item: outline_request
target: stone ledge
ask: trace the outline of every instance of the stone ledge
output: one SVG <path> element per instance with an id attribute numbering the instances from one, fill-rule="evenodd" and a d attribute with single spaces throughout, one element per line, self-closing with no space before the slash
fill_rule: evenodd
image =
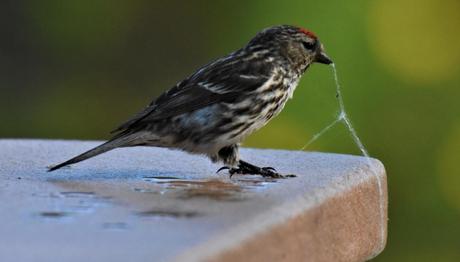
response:
<path id="1" fill-rule="evenodd" d="M 46 173 L 46 166 L 60 162 L 96 145 L 100 142 L 36 140 L 0 140 L 0 245 L 0 261 L 146 261 L 290 261 L 362 261 L 373 257 L 384 249 L 386 238 L 387 202 L 386 177 L 383 165 L 377 160 L 371 159 L 374 169 L 369 169 L 367 159 L 356 156 L 292 151 L 243 149 L 241 157 L 256 164 L 274 166 L 282 173 L 295 173 L 297 178 L 278 180 L 265 179 L 255 176 L 235 176 L 231 179 L 226 175 L 215 175 L 217 167 L 202 157 L 160 148 L 134 148 L 118 149 L 60 171 Z M 378 178 L 383 186 L 379 193 Z"/>

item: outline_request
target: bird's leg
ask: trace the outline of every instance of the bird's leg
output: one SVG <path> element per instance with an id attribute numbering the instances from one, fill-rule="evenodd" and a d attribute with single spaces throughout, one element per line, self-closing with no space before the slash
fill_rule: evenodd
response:
<path id="1" fill-rule="evenodd" d="M 259 167 L 242 160 L 239 160 L 238 145 L 234 144 L 223 148 L 219 151 L 216 158 L 222 161 L 227 165 L 219 169 L 217 172 L 224 170 L 228 170 L 230 177 L 236 174 L 256 175 L 260 175 L 264 177 L 276 178 L 280 178 L 295 177 L 295 175 L 282 175 L 276 172 L 276 170 L 272 167 Z"/>
<path id="2" fill-rule="evenodd" d="M 217 155 L 212 158 L 213 162 L 222 161 L 226 166 L 222 167 L 215 172 L 217 173 L 223 170 L 233 170 L 235 165 L 236 166 L 239 162 L 239 146 L 238 144 L 234 144 L 229 146 L 221 148 L 217 154 Z"/>

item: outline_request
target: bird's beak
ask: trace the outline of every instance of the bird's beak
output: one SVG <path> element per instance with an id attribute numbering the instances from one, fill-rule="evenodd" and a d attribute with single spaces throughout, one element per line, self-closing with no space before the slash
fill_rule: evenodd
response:
<path id="1" fill-rule="evenodd" d="M 315 62 L 316 62 L 328 65 L 334 62 L 326 55 L 323 47 L 322 44 L 318 44 L 319 47 L 316 53 L 317 53 L 316 57 L 315 58 Z"/>
<path id="2" fill-rule="evenodd" d="M 316 56 L 315 62 L 316 62 L 328 65 L 334 62 L 323 52 L 319 52 Z"/>

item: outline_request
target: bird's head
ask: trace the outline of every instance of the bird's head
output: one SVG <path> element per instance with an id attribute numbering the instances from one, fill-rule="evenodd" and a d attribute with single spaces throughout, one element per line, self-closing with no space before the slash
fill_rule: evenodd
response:
<path id="1" fill-rule="evenodd" d="M 286 25 L 281 26 L 276 26 L 268 28 L 260 32 L 249 42 L 248 47 L 252 47 L 257 48 L 262 46 L 274 53 L 284 57 L 293 66 L 300 68 L 301 71 L 305 70 L 310 64 L 315 63 L 330 64 L 334 62 L 326 55 L 323 46 L 316 35 L 312 32 L 306 29 L 298 27 Z"/>

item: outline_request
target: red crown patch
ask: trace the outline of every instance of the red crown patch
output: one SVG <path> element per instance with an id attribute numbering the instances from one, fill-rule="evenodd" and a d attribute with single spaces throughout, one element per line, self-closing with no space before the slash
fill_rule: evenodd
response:
<path id="1" fill-rule="evenodd" d="M 317 37 L 313 32 L 303 28 L 300 28 L 299 31 L 312 38 L 316 39 Z"/>

